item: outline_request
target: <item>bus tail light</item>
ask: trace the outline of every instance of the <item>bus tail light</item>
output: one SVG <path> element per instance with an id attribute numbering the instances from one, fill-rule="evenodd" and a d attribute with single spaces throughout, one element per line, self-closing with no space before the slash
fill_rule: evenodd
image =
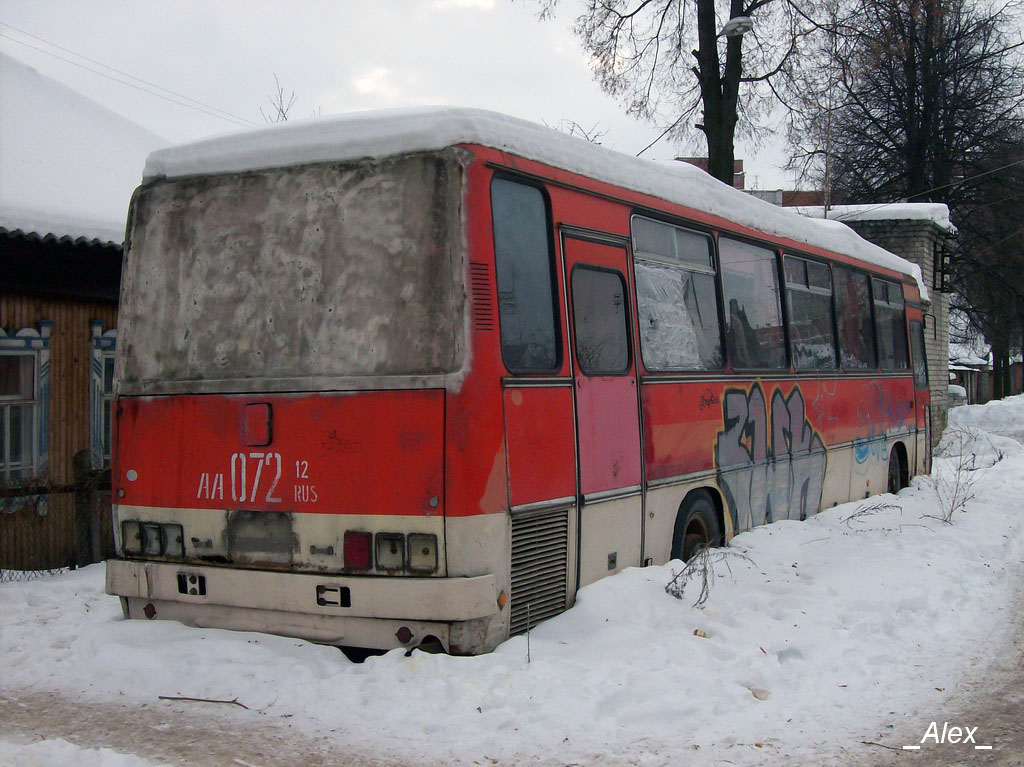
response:
<path id="1" fill-rule="evenodd" d="M 163 531 L 164 556 L 174 558 L 184 558 L 184 540 L 183 529 L 181 525 L 170 525 L 166 524 L 161 526 Z"/>
<path id="2" fill-rule="evenodd" d="M 409 569 L 416 572 L 435 572 L 438 566 L 437 543 L 437 536 L 433 534 L 412 533 L 408 535 Z"/>
<path id="3" fill-rule="evenodd" d="M 162 552 L 161 535 L 160 524 L 148 522 L 144 522 L 140 524 L 142 535 L 142 550 L 144 555 L 151 556 L 160 556 Z"/>
<path id="4" fill-rule="evenodd" d="M 376 546 L 377 568 L 383 570 L 399 570 L 403 568 L 405 563 L 405 535 L 398 533 L 376 533 Z"/>
<path id="5" fill-rule="evenodd" d="M 351 531 L 346 531 L 344 536 L 343 553 L 345 569 L 354 570 L 370 570 L 372 563 L 372 536 L 369 532 Z"/>
<path id="6" fill-rule="evenodd" d="M 184 543 L 183 526 L 176 524 L 167 524 L 134 520 L 124 520 L 122 524 L 122 553 L 129 556 L 170 557 L 180 559 L 184 557 Z"/>
<path id="7" fill-rule="evenodd" d="M 142 537 L 141 528 L 139 522 L 134 520 L 130 520 L 122 522 L 122 550 L 125 555 L 141 555 L 142 551 Z"/>

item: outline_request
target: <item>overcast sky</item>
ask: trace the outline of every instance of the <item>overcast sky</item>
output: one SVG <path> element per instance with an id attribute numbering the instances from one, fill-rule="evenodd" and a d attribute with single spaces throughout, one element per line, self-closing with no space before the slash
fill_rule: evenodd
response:
<path id="1" fill-rule="evenodd" d="M 487 108 L 553 126 L 568 120 L 606 132 L 603 145 L 634 155 L 661 132 L 625 115 L 619 103 L 600 92 L 571 28 L 580 0 L 562 0 L 559 18 L 539 22 L 535 3 L 509 0 L 263 0 L 161 0 L 1 0 L 0 5 L 0 49 L 175 143 L 264 123 L 259 107 L 268 111 L 275 73 L 287 92 L 297 94 L 292 119 L 378 108 L 438 104 Z M 770 145 L 757 149 L 740 145 L 736 153 L 746 161 L 748 189 L 792 186 L 778 167 L 784 160 L 781 150 Z M 102 64 L 234 115 L 235 122 L 176 104 L 82 68 L 82 66 L 128 81 Z M 689 148 L 662 141 L 643 155 L 652 159 L 667 159 L 678 154 L 704 154 L 702 141 Z"/>

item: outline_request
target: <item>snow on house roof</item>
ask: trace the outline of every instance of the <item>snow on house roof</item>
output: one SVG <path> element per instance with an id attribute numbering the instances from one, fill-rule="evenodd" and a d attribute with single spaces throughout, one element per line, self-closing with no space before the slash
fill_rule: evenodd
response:
<path id="1" fill-rule="evenodd" d="M 120 245 L 123 240 L 128 207 L 147 153 L 169 142 L 11 57 L 0 52 L 0 200 L 0 229 L 10 232 Z"/>
<path id="2" fill-rule="evenodd" d="M 218 137 L 153 152 L 146 163 L 145 179 L 229 172 L 321 162 L 350 160 L 440 149 L 461 143 L 486 146 L 719 216 L 772 235 L 856 257 L 876 265 L 916 277 L 922 296 L 927 296 L 919 267 L 865 240 L 848 227 L 823 227 L 810 219 L 758 199 L 722 183 L 696 167 L 680 162 L 655 162 L 626 155 L 540 125 L 485 110 L 445 107 L 433 107 L 356 113 L 337 117 L 295 122 Z"/>
<path id="3" fill-rule="evenodd" d="M 989 346 L 982 340 L 971 343 L 965 343 L 961 344 L 950 342 L 948 355 L 951 369 L 954 365 L 965 366 L 985 366 L 989 364 L 988 360 L 990 351 Z"/>
<path id="4" fill-rule="evenodd" d="M 951 223 L 948 206 L 941 203 L 888 203 L 830 206 L 826 217 L 824 206 L 799 206 L 792 209 L 811 218 L 841 221 L 908 220 L 930 220 L 948 232 L 955 233 L 957 228 Z"/>

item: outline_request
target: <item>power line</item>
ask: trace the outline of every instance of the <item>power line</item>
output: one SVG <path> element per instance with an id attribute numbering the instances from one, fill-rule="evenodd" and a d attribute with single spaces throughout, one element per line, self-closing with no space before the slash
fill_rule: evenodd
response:
<path id="1" fill-rule="evenodd" d="M 53 52 L 0 32 L 0 37 L 40 52 L 98 75 L 186 108 L 245 127 L 258 126 L 255 122 L 155 84 L 53 43 L 4 22 L 0 22 L 0 26 L 7 27 L 53 47 L 66 52 L 142 84 L 140 85 L 103 72 Z"/>
<path id="2" fill-rule="evenodd" d="M 62 46 L 49 41 L 5 22 L 0 21 L 0 26 L 7 27 L 50 46 L 66 52 L 109 70 L 169 94 L 186 100 L 204 108 L 212 110 L 233 119 L 256 124 L 246 118 L 231 113 L 156 84 L 148 81 Z"/>

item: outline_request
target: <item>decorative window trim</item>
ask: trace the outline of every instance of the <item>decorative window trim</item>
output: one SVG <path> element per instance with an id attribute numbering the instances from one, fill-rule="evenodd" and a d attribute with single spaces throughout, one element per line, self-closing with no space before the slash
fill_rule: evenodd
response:
<path id="1" fill-rule="evenodd" d="M 93 319 L 90 323 L 91 349 L 90 372 L 90 453 L 91 467 L 97 470 L 109 466 L 110 456 L 105 454 L 103 441 L 104 433 L 104 399 L 112 400 L 112 392 L 104 392 L 104 372 L 105 362 L 114 358 L 117 340 L 117 328 L 104 331 L 105 322 Z"/>
<path id="2" fill-rule="evenodd" d="M 37 323 L 36 328 L 27 327 L 16 331 L 0 329 L 0 355 L 30 354 L 34 356 L 33 443 L 31 450 L 31 477 L 13 480 L 0 477 L 0 481 L 18 483 L 38 477 L 47 471 L 49 456 L 50 378 L 50 343 L 53 321 L 44 320 Z M 45 515 L 47 511 L 47 500 L 45 495 L 8 496 L 0 500 L 0 513 L 13 513 L 26 506 L 32 506 L 38 514 Z"/>

